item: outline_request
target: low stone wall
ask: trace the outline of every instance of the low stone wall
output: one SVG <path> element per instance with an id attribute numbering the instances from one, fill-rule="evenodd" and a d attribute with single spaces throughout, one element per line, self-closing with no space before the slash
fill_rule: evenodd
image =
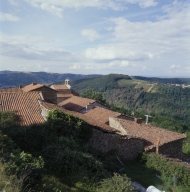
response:
<path id="1" fill-rule="evenodd" d="M 99 130 L 93 129 L 93 133 L 92 137 L 89 141 L 87 145 L 91 146 L 103 152 L 107 152 L 111 150 L 116 149 L 118 152 L 117 156 L 118 156 L 123 159 L 130 160 L 131 160 L 137 157 L 138 153 L 144 152 L 143 151 L 143 140 L 139 138 L 134 138 L 126 136 L 119 135 L 117 134 L 105 133 Z"/>

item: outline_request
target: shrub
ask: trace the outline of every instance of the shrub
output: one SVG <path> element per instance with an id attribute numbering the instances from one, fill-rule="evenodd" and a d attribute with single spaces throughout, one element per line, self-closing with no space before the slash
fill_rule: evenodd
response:
<path id="1" fill-rule="evenodd" d="M 40 171 L 42 167 L 43 169 L 44 163 L 43 158 L 41 157 L 37 157 L 35 158 L 30 154 L 23 152 L 21 152 L 20 148 L 7 136 L 2 134 L 2 132 L 0 132 L 0 148 L 2 149 L 0 152 L 0 160 L 6 167 L 6 173 L 11 176 L 12 175 L 16 175 L 16 176 L 18 180 L 22 179 L 23 181 L 23 187 L 36 185 L 35 184 L 41 179 L 41 173 Z"/>
<path id="2" fill-rule="evenodd" d="M 60 136 L 63 136 L 73 138 L 77 143 L 84 144 L 91 138 L 92 134 L 92 126 L 75 116 L 67 114 L 62 111 L 57 109 L 54 109 L 50 111 L 48 116 L 47 119 L 48 123 L 55 129 Z"/>
<path id="3" fill-rule="evenodd" d="M 171 182 L 174 184 L 172 185 L 180 184 L 186 186 L 188 185 L 188 179 L 189 177 L 187 168 L 186 167 L 176 162 L 173 162 L 161 155 L 153 153 L 149 153 L 151 154 L 147 154 L 146 159 L 146 164 L 148 168 L 152 168 L 156 170 L 161 176 L 161 177 L 166 183 Z"/>
<path id="4" fill-rule="evenodd" d="M 111 178 L 104 179 L 100 184 L 96 191 L 99 192 L 113 192 L 111 191 L 116 192 L 130 192 L 134 191 L 134 188 L 132 187 L 130 179 L 125 175 L 121 175 L 114 173 L 114 176 Z"/>

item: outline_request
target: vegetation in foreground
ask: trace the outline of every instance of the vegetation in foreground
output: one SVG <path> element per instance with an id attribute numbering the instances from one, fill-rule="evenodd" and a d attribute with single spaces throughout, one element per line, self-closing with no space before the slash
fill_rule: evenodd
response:
<path id="1" fill-rule="evenodd" d="M 1 119 L 0 145 L 2 149 L 0 153 L 0 163 L 1 167 L 0 172 L 0 185 L 2 190 L 11 191 L 14 187 L 14 191 L 45 191 L 53 192 L 64 191 L 68 192 L 73 191 L 85 192 L 90 191 L 115 191 L 122 192 L 135 191 L 131 185 L 131 181 L 137 181 L 146 187 L 153 185 L 168 191 L 179 192 L 179 189 L 185 192 L 188 186 L 185 169 L 184 167 L 170 165 L 170 163 L 167 164 L 168 169 L 171 166 L 170 172 L 163 168 L 166 162 L 162 159 L 157 160 L 158 157 L 151 157 L 147 155 L 140 156 L 136 161 L 126 161 L 121 164 L 113 155 L 104 154 L 97 150 L 85 147 L 85 144 L 91 136 L 93 127 L 73 116 L 69 115 L 57 110 L 50 111 L 47 123 L 42 125 L 35 125 L 28 127 L 21 127 L 15 124 L 15 118 L 14 113 L 4 112 L 0 113 Z M 173 177 L 174 173 L 178 175 L 177 179 L 174 183 Z M 155 177 L 156 174 L 160 175 L 160 178 Z M 158 166 L 155 162 L 160 162 Z"/>

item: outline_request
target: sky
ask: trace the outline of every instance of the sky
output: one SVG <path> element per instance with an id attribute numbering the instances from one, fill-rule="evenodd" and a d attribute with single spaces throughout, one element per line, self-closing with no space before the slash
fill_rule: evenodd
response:
<path id="1" fill-rule="evenodd" d="M 190 77 L 190 0 L 0 0 L 0 71 L 6 70 L 32 72 L 42 71 L 56 73 L 93 74 L 106 74 L 115 73 L 124 74 L 132 76 L 177 77 Z"/>

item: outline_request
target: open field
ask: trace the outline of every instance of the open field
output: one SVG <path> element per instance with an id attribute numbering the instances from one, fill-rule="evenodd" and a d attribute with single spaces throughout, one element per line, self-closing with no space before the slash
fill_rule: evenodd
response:
<path id="1" fill-rule="evenodd" d="M 141 86 L 144 90 L 144 91 L 148 92 L 153 88 L 154 84 L 151 84 L 139 82 L 135 87 L 136 88 L 141 88 Z"/>
<path id="2" fill-rule="evenodd" d="M 118 81 L 119 86 L 134 86 L 134 87 L 139 83 L 147 83 L 147 81 L 135 79 L 129 80 L 123 79 Z"/>

